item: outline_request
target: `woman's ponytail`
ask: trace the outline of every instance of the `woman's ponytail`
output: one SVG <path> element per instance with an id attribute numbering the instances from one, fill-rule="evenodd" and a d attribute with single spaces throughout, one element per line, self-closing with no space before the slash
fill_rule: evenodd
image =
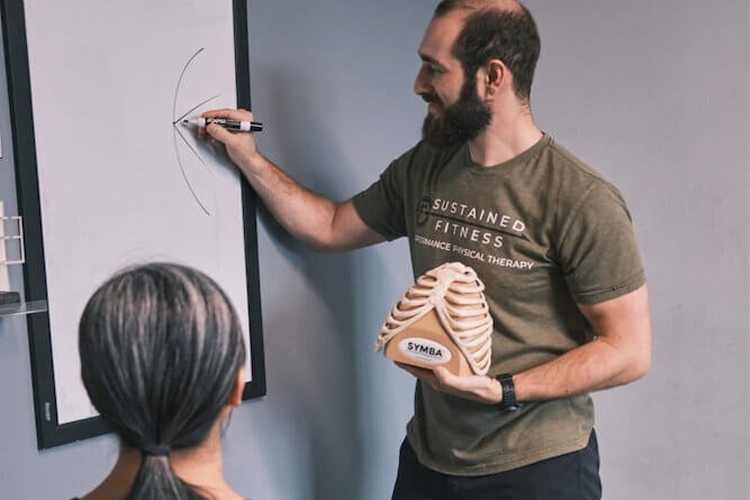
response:
<path id="1" fill-rule="evenodd" d="M 169 456 L 160 456 L 143 454 L 141 466 L 128 496 L 127 500 L 154 500 L 169 499 L 192 500 L 205 500 L 206 496 L 202 495 L 193 487 L 180 479 L 173 470 Z"/>

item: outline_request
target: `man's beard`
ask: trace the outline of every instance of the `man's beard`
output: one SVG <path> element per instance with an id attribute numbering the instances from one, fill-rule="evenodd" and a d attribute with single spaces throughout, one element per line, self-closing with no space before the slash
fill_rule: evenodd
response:
<path id="1" fill-rule="evenodd" d="M 423 139 L 437 148 L 450 148 L 475 139 L 486 129 L 490 122 L 492 116 L 489 107 L 479 100 L 476 90 L 476 79 L 467 80 L 462 87 L 458 101 L 447 107 L 443 107 L 436 95 L 424 95 L 423 99 L 442 107 L 442 112 L 438 114 L 428 114 L 424 121 L 422 129 Z"/>

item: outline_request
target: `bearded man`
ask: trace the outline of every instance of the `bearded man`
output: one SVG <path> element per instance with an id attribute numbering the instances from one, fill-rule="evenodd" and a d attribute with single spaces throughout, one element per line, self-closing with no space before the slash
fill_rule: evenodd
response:
<path id="1" fill-rule="evenodd" d="M 422 63 L 414 83 L 414 91 L 429 104 L 421 141 L 391 164 L 371 187 L 340 204 L 305 189 L 259 153 L 251 134 L 233 134 L 213 124 L 206 132 L 225 145 L 228 153 L 280 223 L 295 236 L 324 251 L 348 250 L 407 236 L 415 277 L 445 262 L 459 261 L 475 269 L 483 281 L 494 324 L 491 369 L 487 376 L 456 376 L 441 367 L 432 371 L 402 366 L 417 378 L 414 413 L 402 446 L 393 499 L 504 499 L 585 500 L 602 498 L 591 392 L 628 383 L 641 377 L 649 370 L 651 337 L 644 272 L 626 205 L 617 189 L 536 126 L 531 115 L 530 90 L 541 44 L 531 12 L 514 0 L 445 0 L 438 5 L 418 50 Z M 252 120 L 252 114 L 242 110 L 215 110 L 203 116 Z"/>

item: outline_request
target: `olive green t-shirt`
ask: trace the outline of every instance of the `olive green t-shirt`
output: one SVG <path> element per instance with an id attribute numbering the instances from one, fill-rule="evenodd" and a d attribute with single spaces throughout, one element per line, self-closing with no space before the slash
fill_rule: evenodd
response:
<path id="1" fill-rule="evenodd" d="M 494 322 L 490 376 L 517 373 L 549 361 L 594 339 L 592 329 L 575 304 L 601 303 L 632 291 L 644 284 L 645 277 L 626 204 L 616 188 L 545 134 L 539 142 L 518 156 L 500 165 L 485 168 L 473 162 L 466 145 L 450 150 L 438 150 L 423 141 L 394 161 L 371 187 L 355 196 L 352 202 L 363 222 L 389 240 L 408 236 L 415 278 L 444 262 L 457 261 L 474 268 L 486 286 L 485 292 Z M 407 427 L 407 437 L 423 465 L 446 474 L 481 475 L 504 471 L 585 448 L 594 420 L 593 403 L 588 395 L 525 404 L 520 410 L 503 414 L 497 406 L 478 403 L 433 390 L 430 386 L 417 382 L 414 415 Z"/>

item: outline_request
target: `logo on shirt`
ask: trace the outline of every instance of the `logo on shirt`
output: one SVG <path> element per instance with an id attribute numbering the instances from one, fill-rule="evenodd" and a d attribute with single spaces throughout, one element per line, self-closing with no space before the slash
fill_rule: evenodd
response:
<path id="1" fill-rule="evenodd" d="M 427 222 L 430 215 L 432 201 L 430 196 L 424 196 L 420 201 L 417 208 L 417 226 L 423 226 Z"/>

